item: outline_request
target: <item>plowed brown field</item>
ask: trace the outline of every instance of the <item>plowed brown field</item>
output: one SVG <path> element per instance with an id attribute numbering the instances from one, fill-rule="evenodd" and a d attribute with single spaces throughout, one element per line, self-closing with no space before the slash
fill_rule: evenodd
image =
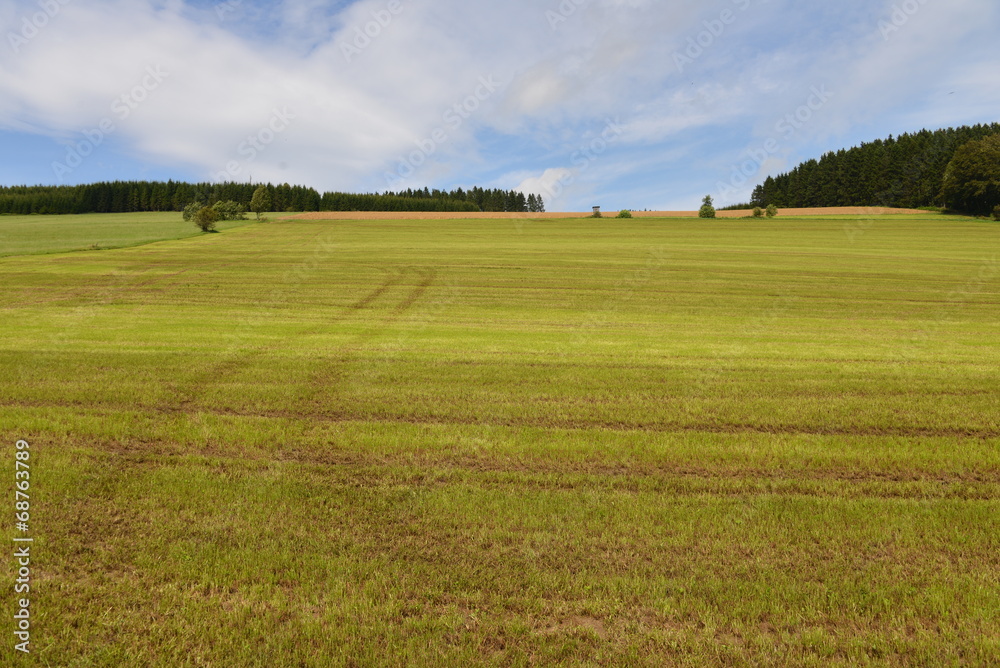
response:
<path id="1" fill-rule="evenodd" d="M 382 220 L 399 219 L 403 220 L 456 219 L 557 219 L 590 217 L 590 212 L 503 213 L 494 212 L 480 213 L 458 212 L 311 212 L 289 216 L 294 219 L 317 220 Z M 913 209 L 900 209 L 884 207 L 833 207 L 829 208 L 806 208 L 780 209 L 779 216 L 864 215 L 909 214 L 921 214 L 929 212 Z M 639 218 L 655 218 L 678 217 L 693 218 L 698 216 L 698 211 L 645 211 L 633 212 L 633 216 Z M 738 210 L 736 211 L 718 211 L 717 216 L 721 218 L 739 218 L 751 215 L 751 210 Z M 617 212 L 605 212 L 605 217 L 615 217 Z"/>

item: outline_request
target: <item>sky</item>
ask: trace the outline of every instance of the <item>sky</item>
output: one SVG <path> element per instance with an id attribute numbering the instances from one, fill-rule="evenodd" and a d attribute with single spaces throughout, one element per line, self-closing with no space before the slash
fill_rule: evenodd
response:
<path id="1" fill-rule="evenodd" d="M 645 0 L 287 0 L 279 3 L 256 0 L 0 0 L 0 185 L 85 183 L 108 180 L 251 181 L 308 185 L 320 191 L 375 192 L 413 188 L 498 187 L 542 194 L 548 211 L 697 209 L 706 193 L 720 206 L 748 201 L 754 185 L 823 153 L 906 132 L 1000 121 L 1000 4 L 994 0 L 727 0 L 676 2 Z"/>

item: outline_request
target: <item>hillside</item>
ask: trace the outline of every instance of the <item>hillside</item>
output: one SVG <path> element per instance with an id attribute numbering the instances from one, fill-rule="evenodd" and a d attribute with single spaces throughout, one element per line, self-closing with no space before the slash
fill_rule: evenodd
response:
<path id="1" fill-rule="evenodd" d="M 941 192 L 945 169 L 959 147 L 971 141 L 1000 133 L 1000 123 L 905 134 L 826 154 L 819 159 L 806 161 L 787 173 L 769 178 L 755 189 L 751 203 L 756 206 L 774 204 L 782 208 L 799 207 L 878 206 L 908 208 L 942 205 Z"/>

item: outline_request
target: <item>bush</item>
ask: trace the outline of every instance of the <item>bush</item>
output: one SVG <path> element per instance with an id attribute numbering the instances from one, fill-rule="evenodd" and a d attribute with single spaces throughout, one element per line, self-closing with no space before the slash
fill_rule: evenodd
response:
<path id="1" fill-rule="evenodd" d="M 994 208 L 992 216 L 995 221 L 1000 221 L 1000 205 L 998 205 Z"/>
<path id="2" fill-rule="evenodd" d="M 219 219 L 219 214 L 213 207 L 203 206 L 194 214 L 193 218 L 196 225 L 204 232 L 210 232 L 215 231 L 216 224 Z"/>
<path id="3" fill-rule="evenodd" d="M 759 207 L 754 207 L 752 217 L 757 219 L 765 217 L 764 216 L 764 211 Z"/>
<path id="4" fill-rule="evenodd" d="M 633 218 L 632 214 L 630 211 L 626 210 L 621 210 L 617 216 L 617 218 L 624 219 L 628 219 Z"/>
<path id="5" fill-rule="evenodd" d="M 778 214 L 778 210 L 775 204 L 771 204 L 767 206 L 766 213 L 767 218 L 775 218 Z"/>
<path id="6" fill-rule="evenodd" d="M 182 217 L 184 221 L 189 221 L 193 220 L 195 215 L 203 206 L 203 204 L 199 202 L 192 202 L 183 209 Z"/>
<path id="7" fill-rule="evenodd" d="M 220 220 L 246 220 L 246 208 L 234 201 L 228 201 L 224 202 L 220 201 L 215 204 L 213 208 L 218 214 Z"/>

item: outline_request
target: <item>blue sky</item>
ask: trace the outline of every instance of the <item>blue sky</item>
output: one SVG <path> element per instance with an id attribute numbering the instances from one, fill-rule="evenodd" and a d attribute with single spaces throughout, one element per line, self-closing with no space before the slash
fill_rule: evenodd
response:
<path id="1" fill-rule="evenodd" d="M 541 193 L 549 210 L 695 209 L 707 193 L 720 205 L 747 200 L 754 184 L 825 152 L 908 131 L 1000 121 L 1000 4 L 993 0 L 846 0 L 835 3 L 780 0 L 719 0 L 712 2 L 655 2 L 651 0 L 372 0 L 204 1 L 0 0 L 0 184 L 65 184 L 118 179 L 224 180 L 288 182 L 328 190 L 369 192 L 412 187 L 450 188 L 477 185 Z"/>

